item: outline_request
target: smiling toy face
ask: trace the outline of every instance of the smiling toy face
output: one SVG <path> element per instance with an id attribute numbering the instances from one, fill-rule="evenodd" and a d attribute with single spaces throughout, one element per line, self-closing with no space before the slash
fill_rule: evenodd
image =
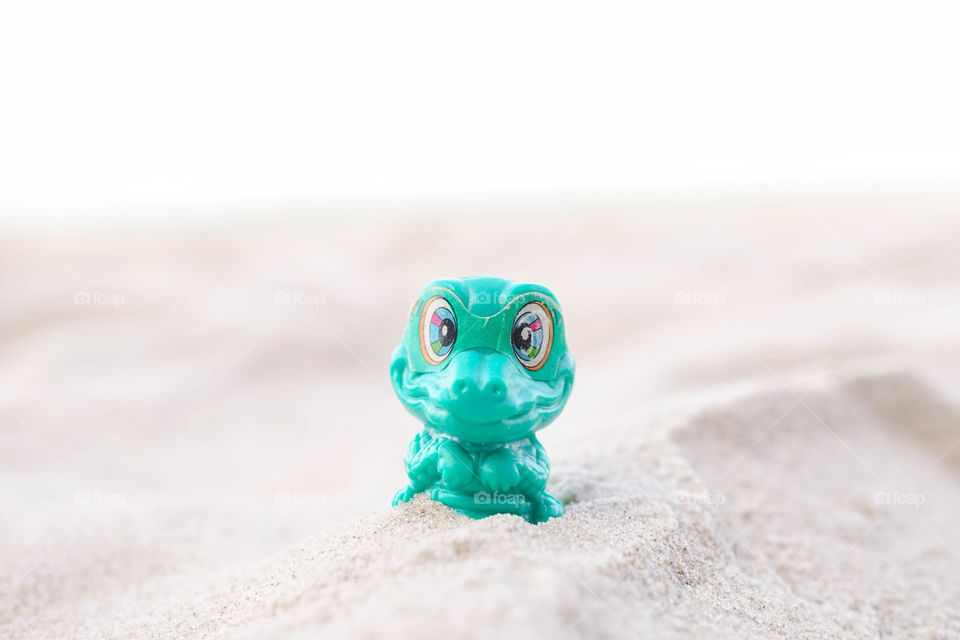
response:
<path id="1" fill-rule="evenodd" d="M 489 277 L 437 280 L 423 289 L 414 305 L 400 346 L 396 349 L 391 366 L 391 375 L 395 392 L 406 408 L 426 425 L 472 443 L 499 443 L 519 440 L 546 426 L 562 411 L 571 390 L 574 376 L 574 362 L 567 350 L 562 316 L 554 295 L 544 286 Z"/>

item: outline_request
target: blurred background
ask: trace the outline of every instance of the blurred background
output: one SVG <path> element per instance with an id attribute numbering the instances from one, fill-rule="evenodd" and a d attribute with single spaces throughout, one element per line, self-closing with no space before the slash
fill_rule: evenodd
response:
<path id="1" fill-rule="evenodd" d="M 956 7 L 950 2 L 899 2 L 714 3 L 500 3 L 480 9 L 447 3 L 165 2 L 6 3 L 0 28 L 4 94 L 0 164 L 0 204 L 5 215 L 24 223 L 95 225 L 107 220 L 132 225 L 202 219 L 270 218 L 369 208 L 381 211 L 418 210 L 426 199 L 454 214 L 479 191 L 502 201 L 570 202 L 570 192 L 626 194 L 639 197 L 701 198 L 719 191 L 793 193 L 797 189 L 899 190 L 955 186 L 958 164 Z"/>
<path id="2" fill-rule="evenodd" d="M 960 135 L 956 4 L 946 2 L 498 3 L 475 6 L 448 3 L 6 2 L 0 10 L 0 481 L 2 560 L 10 613 L 38 615 L 89 590 L 169 594 L 163 584 L 200 592 L 210 582 L 187 577 L 225 572 L 349 519 L 383 509 L 403 482 L 402 455 L 418 425 L 393 398 L 386 367 L 420 286 L 436 277 L 485 274 L 544 282 L 563 304 L 579 378 L 568 409 L 542 440 L 559 451 L 599 424 L 625 422 L 652 409 L 754 384 L 794 390 L 794 375 L 833 373 L 855 363 L 879 361 L 946 373 L 960 363 Z"/>

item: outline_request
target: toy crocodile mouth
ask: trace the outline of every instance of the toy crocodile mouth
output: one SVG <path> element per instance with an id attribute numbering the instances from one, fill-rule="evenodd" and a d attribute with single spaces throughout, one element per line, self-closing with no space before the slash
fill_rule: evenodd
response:
<path id="1" fill-rule="evenodd" d="M 426 423 L 432 425 L 440 425 L 450 418 L 471 427 L 492 427 L 501 426 L 507 430 L 525 425 L 535 428 L 546 425 L 546 420 L 540 425 L 536 425 L 541 419 L 555 416 L 564 406 L 568 396 L 570 376 L 562 375 L 553 381 L 531 381 L 527 386 L 527 393 L 531 395 L 520 402 L 505 406 L 504 417 L 459 413 L 442 406 L 435 401 L 436 390 L 430 389 L 431 384 L 420 384 L 429 374 L 415 373 L 405 366 L 399 380 L 403 392 L 407 397 L 411 406 L 419 408 Z"/>
<path id="2" fill-rule="evenodd" d="M 473 415 L 462 415 L 446 410 L 449 414 L 460 421 L 475 425 L 500 423 L 510 425 L 522 423 L 532 416 L 542 414 L 551 414 L 561 408 L 565 402 L 566 378 L 560 378 L 558 383 L 555 387 L 549 383 L 539 383 L 549 385 L 552 393 L 546 394 L 538 394 L 536 398 L 515 407 L 517 412 L 502 419 L 490 420 L 477 420 Z"/>

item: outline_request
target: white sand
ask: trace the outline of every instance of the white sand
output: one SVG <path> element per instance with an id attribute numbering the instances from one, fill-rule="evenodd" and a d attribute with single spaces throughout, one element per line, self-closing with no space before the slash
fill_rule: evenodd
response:
<path id="1" fill-rule="evenodd" d="M 214 638 L 448 637 L 960 638 L 960 216 L 960 207 L 926 202 L 809 202 L 636 209 L 596 203 L 570 215 L 271 224 L 238 229 L 22 235 L 0 243 L 4 308 L 0 328 L 0 638 Z M 388 499 L 403 482 L 402 452 L 418 426 L 392 397 L 385 366 L 417 289 L 435 276 L 480 273 L 544 281 L 560 296 L 579 373 L 569 409 L 541 435 L 555 466 L 550 488 L 568 504 L 566 516 L 535 527 L 508 515 L 473 522 L 425 499 L 391 510 Z M 77 291 L 102 304 L 73 304 Z M 295 304 L 275 304 L 277 292 L 288 292 Z"/>

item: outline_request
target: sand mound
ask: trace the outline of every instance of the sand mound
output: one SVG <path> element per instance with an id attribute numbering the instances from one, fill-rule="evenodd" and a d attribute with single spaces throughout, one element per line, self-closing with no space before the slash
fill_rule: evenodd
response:
<path id="1" fill-rule="evenodd" d="M 115 613 L 130 611 L 135 603 L 117 602 L 92 619 L 83 605 L 33 612 L 46 631 L 30 634 L 22 621 L 6 619 L 7 636 L 50 637 L 51 627 L 66 635 L 84 617 L 78 637 L 384 637 L 636 637 L 806 637 L 810 638 L 953 637 L 960 635 L 960 560 L 948 550 L 960 541 L 955 505 L 960 498 L 960 452 L 955 448 L 931 468 L 929 449 L 943 451 L 960 420 L 960 409 L 945 402 L 920 380 L 900 374 L 869 374 L 825 382 L 800 397 L 785 391 L 756 391 L 677 420 L 601 428 L 579 442 L 570 442 L 555 454 L 554 490 L 569 503 L 566 516 L 535 527 L 508 515 L 473 521 L 425 499 L 353 522 L 322 537 L 305 539 L 253 570 L 212 583 L 204 593 L 163 594 L 147 616 L 123 623 Z"/>

